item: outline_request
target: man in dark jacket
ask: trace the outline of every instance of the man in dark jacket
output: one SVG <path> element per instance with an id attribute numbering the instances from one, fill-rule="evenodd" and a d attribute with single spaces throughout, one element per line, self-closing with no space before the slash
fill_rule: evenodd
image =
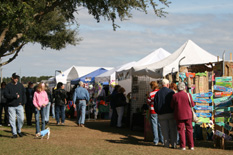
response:
<path id="1" fill-rule="evenodd" d="M 4 95 L 5 93 L 5 91 L 6 83 L 4 82 L 1 83 L 0 96 L 0 126 L 2 126 L 2 114 L 3 108 L 5 113 L 4 120 L 5 125 L 9 125 L 7 126 L 11 125 L 9 123 L 9 116 L 8 109 L 7 100 Z"/>
<path id="2" fill-rule="evenodd" d="M 32 125 L 32 115 L 34 112 L 35 108 L 33 104 L 34 88 L 32 87 L 34 87 L 32 82 L 29 82 L 28 84 L 28 88 L 26 88 L 26 95 L 27 101 L 25 105 L 25 109 L 27 121 L 27 125 L 30 126 Z"/>
<path id="3" fill-rule="evenodd" d="M 12 82 L 8 84 L 7 83 L 5 94 L 5 96 L 7 99 L 8 104 L 9 120 L 10 123 L 13 136 L 12 138 L 17 138 L 17 133 L 21 137 L 23 136 L 21 132 L 21 129 L 23 125 L 24 119 L 24 110 L 23 106 L 26 102 L 26 100 L 25 89 L 22 84 L 18 82 L 19 78 L 19 76 L 14 73 L 12 75 Z M 17 132 L 16 130 L 16 116 L 17 118 Z"/>
<path id="4" fill-rule="evenodd" d="M 154 105 L 155 111 L 158 115 L 159 120 L 161 127 L 162 132 L 164 139 L 164 145 L 165 147 L 169 147 L 170 142 L 172 146 L 174 148 L 176 148 L 177 136 L 177 132 L 176 123 L 174 117 L 173 111 L 174 111 L 171 107 L 171 102 L 174 91 L 170 89 L 169 88 L 169 82 L 167 79 L 163 79 L 162 82 L 163 88 L 160 89 L 156 94 L 154 100 Z"/>

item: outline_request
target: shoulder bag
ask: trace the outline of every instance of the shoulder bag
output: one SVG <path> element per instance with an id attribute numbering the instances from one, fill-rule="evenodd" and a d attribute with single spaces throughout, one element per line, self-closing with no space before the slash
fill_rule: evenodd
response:
<path id="1" fill-rule="evenodd" d="M 199 120 L 194 111 L 192 108 L 190 97 L 188 93 L 187 94 L 189 101 L 190 106 L 192 113 L 192 122 L 193 122 L 197 123 Z"/>

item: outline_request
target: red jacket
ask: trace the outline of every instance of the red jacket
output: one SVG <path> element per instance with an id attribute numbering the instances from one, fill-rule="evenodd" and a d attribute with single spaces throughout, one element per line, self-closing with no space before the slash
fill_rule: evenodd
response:
<path id="1" fill-rule="evenodd" d="M 171 103 L 171 108 L 174 109 L 174 116 L 176 120 L 183 120 L 192 119 L 192 114 L 190 106 L 188 97 L 186 92 L 182 91 L 179 92 L 173 95 L 173 97 Z M 192 98 L 190 94 L 188 94 L 190 97 L 192 107 L 196 106 L 195 105 Z"/>

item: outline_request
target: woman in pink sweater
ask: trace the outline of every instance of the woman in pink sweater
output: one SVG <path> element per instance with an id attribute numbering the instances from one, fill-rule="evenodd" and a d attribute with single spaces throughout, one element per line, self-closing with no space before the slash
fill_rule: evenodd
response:
<path id="1" fill-rule="evenodd" d="M 41 131 L 45 129 L 45 113 L 44 109 L 45 107 L 48 103 L 49 102 L 47 94 L 45 90 L 45 84 L 43 83 L 41 83 L 37 86 L 36 91 L 34 94 L 33 103 L 35 107 L 35 113 L 36 129 L 36 133 L 40 132 L 39 117 L 40 114 L 41 116 L 41 122 L 42 126 L 41 127 Z"/>

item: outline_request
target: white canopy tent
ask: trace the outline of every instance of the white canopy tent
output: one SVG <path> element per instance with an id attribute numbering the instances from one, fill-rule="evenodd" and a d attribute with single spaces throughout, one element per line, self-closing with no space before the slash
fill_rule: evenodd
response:
<path id="1" fill-rule="evenodd" d="M 189 40 L 185 43 L 178 49 L 172 54 L 166 58 L 158 62 L 151 64 L 143 66 L 136 66 L 132 68 L 132 75 L 134 75 L 141 76 L 146 75 L 153 78 L 161 78 L 172 72 L 177 72 L 179 67 L 179 65 L 184 66 L 186 66 L 198 64 L 205 64 L 211 62 L 216 62 L 217 60 L 217 56 L 215 56 L 209 53 L 190 40 Z"/>
<path id="2" fill-rule="evenodd" d="M 116 72 L 119 71 L 130 68 L 137 62 L 134 61 L 132 62 L 130 62 L 120 66 L 114 68 L 100 75 L 95 78 L 95 82 L 115 82 L 116 80 Z"/>
<path id="3" fill-rule="evenodd" d="M 134 66 L 125 69 L 121 71 L 116 72 L 116 76 L 118 80 L 118 83 L 125 88 L 127 94 L 128 93 L 132 91 L 132 72 L 131 72 L 133 67 L 146 65 L 157 62 L 167 57 L 171 54 L 162 48 L 159 48 L 148 55 L 144 57 L 135 63 Z"/>
<path id="4" fill-rule="evenodd" d="M 67 90 L 71 89 L 69 88 L 70 84 L 70 81 L 79 77 L 81 77 L 98 69 L 101 68 L 101 67 L 94 67 L 80 66 L 73 66 L 69 68 L 63 72 L 57 75 L 56 76 L 56 81 L 54 77 L 52 77 L 47 81 L 50 83 L 51 87 L 54 87 L 55 85 L 55 83 L 61 82 L 66 85 L 66 90 Z M 103 68 L 107 69 L 108 70 L 113 68 L 110 67 L 102 67 Z"/>
<path id="5" fill-rule="evenodd" d="M 56 76 L 56 83 L 61 82 L 65 84 L 68 82 L 66 81 L 70 81 L 74 79 L 85 75 L 100 68 L 101 67 L 93 67 L 77 66 L 73 66 L 69 68 L 63 72 L 57 75 Z M 52 76 L 49 80 L 49 82 L 55 82 L 54 76 L 53 78 Z"/>
<path id="6" fill-rule="evenodd" d="M 119 71 L 117 71 L 116 75 L 118 80 L 125 79 L 129 79 L 132 74 L 131 72 L 134 67 L 139 67 L 155 63 L 167 57 L 171 54 L 162 48 L 160 48 L 158 49 L 141 59 L 134 64 L 135 65 L 130 68 L 127 68 L 123 70 Z"/>

